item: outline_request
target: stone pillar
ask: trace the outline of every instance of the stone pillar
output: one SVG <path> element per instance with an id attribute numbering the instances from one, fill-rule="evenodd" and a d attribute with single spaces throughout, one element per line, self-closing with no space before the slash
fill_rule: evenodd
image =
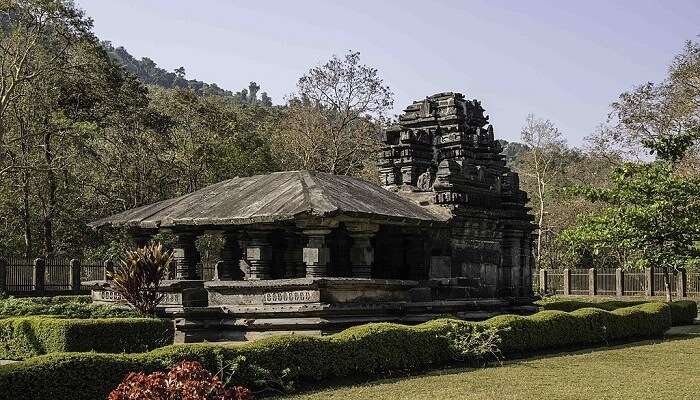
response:
<path id="1" fill-rule="evenodd" d="M 521 238 L 511 238 L 511 258 L 512 262 L 511 269 L 511 275 L 510 279 L 512 288 L 511 296 L 517 297 L 521 295 L 523 281 L 522 278 L 523 271 L 522 258 L 522 253 L 524 250 L 522 247 Z"/>
<path id="2" fill-rule="evenodd" d="M 246 243 L 246 258 L 250 266 L 248 280 L 266 280 L 271 278 L 271 270 L 273 259 L 272 247 L 269 236 L 270 232 L 267 230 L 251 230 L 247 232 L 248 239 Z"/>
<path id="3" fill-rule="evenodd" d="M 570 269 L 567 268 L 563 270 L 563 294 L 566 295 L 570 295 L 571 293 L 571 274 Z"/>
<path id="4" fill-rule="evenodd" d="M 547 294 L 548 288 L 548 281 L 547 283 L 548 275 L 548 271 L 545 269 L 540 269 L 539 272 L 539 288 L 541 293 L 543 294 Z"/>
<path id="5" fill-rule="evenodd" d="M 332 231 L 327 228 L 317 228 L 315 229 L 304 229 L 304 235 L 308 238 L 308 242 L 306 246 L 303 250 L 303 260 L 306 266 L 306 277 L 312 278 L 317 277 L 327 277 L 328 264 L 330 260 L 330 249 L 327 247 L 326 236 Z"/>
<path id="6" fill-rule="evenodd" d="M 81 288 L 81 268 L 80 261 L 76 259 L 71 259 L 69 265 L 69 283 L 71 291 L 79 291 Z"/>
<path id="7" fill-rule="evenodd" d="M 176 274 L 175 279 L 180 280 L 196 280 L 201 278 L 198 276 L 197 265 L 201 259 L 195 245 L 197 234 L 193 232 L 177 232 L 175 235 L 175 241 L 173 254 L 176 266 Z"/>
<path id="8" fill-rule="evenodd" d="M 36 293 L 40 294 L 44 292 L 45 286 L 45 260 L 41 258 L 34 259 L 33 270 L 33 288 Z"/>
<path id="9" fill-rule="evenodd" d="M 289 279 L 305 276 L 305 267 L 302 250 L 303 246 L 302 241 L 297 233 L 290 229 L 284 233 L 284 241 L 285 245 L 283 257 L 283 261 L 285 274 L 285 278 Z"/>
<path id="10" fill-rule="evenodd" d="M 624 282 L 624 272 L 622 268 L 617 268 L 616 271 L 616 296 L 624 296 L 625 291 Z"/>
<path id="11" fill-rule="evenodd" d="M 368 279 L 372 277 L 372 270 L 374 262 L 374 249 L 371 243 L 371 240 L 378 230 L 378 226 L 374 224 L 346 224 L 347 228 L 352 241 L 352 245 L 350 249 L 351 269 L 352 276 L 356 278 L 366 278 Z"/>
<path id="12" fill-rule="evenodd" d="M 653 280 L 654 275 L 654 271 L 652 267 L 648 267 L 650 268 L 645 268 L 645 283 L 646 287 L 645 290 L 645 294 L 648 298 L 654 295 Z"/>
<path id="13" fill-rule="evenodd" d="M 589 271 L 589 296 L 593 296 L 597 295 L 597 273 L 595 268 L 590 268 Z"/>
<path id="14" fill-rule="evenodd" d="M 428 280 L 428 269 L 425 245 L 426 239 L 425 235 L 418 233 L 410 233 L 405 236 L 405 251 L 406 255 L 405 260 L 409 268 L 408 278 L 412 280 Z"/>
<path id="15" fill-rule="evenodd" d="M 243 273 L 240 269 L 240 260 L 242 256 L 242 251 L 239 244 L 239 236 L 238 232 L 223 232 L 223 245 L 220 256 L 220 261 L 216 263 L 215 279 L 220 281 L 241 280 L 243 279 Z"/>

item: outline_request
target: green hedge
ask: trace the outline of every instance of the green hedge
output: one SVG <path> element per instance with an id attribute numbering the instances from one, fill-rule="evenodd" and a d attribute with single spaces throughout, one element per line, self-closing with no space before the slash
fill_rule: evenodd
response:
<path id="1" fill-rule="evenodd" d="M 473 329 L 499 328 L 503 339 L 502 351 L 509 356 L 551 349 L 661 336 L 670 325 L 669 305 L 661 303 L 651 303 L 610 312 L 598 309 L 584 309 L 573 312 L 545 311 L 528 317 L 512 316 L 499 316 L 480 323 L 450 320 L 436 320 L 413 327 L 387 323 L 370 324 L 351 328 L 337 334 L 323 337 L 311 337 L 299 335 L 274 336 L 244 345 L 224 346 L 201 344 L 175 345 L 140 354 L 109 354 L 83 353 L 51 354 L 0 367 L 0 393 L 7 393 L 11 399 L 91 400 L 105 398 L 130 370 L 148 372 L 165 369 L 180 360 L 197 360 L 213 372 L 241 356 L 246 357 L 246 363 L 267 369 L 276 375 L 289 368 L 289 378 L 299 382 L 307 382 L 346 377 L 374 377 L 395 371 L 412 371 L 445 365 L 453 361 L 453 353 L 446 335 L 457 324 Z"/>
<path id="2" fill-rule="evenodd" d="M 578 298 L 574 299 L 569 299 L 558 297 L 550 300 L 543 300 L 536 302 L 542 310 L 556 310 L 570 312 L 580 309 L 589 307 L 612 311 L 621 308 L 650 303 L 650 300 L 608 300 L 582 299 Z M 693 301 L 684 300 L 680 300 L 669 303 L 671 311 L 671 318 L 672 326 L 691 325 L 697 316 L 697 303 Z"/>
<path id="3" fill-rule="evenodd" d="M 81 298 L 67 298 L 65 297 L 57 299 L 47 298 L 11 298 L 0 299 L 0 318 L 11 317 L 16 317 L 36 315 L 51 315 L 72 318 L 117 318 L 136 317 L 137 313 L 128 309 L 107 305 L 86 304 Z"/>
<path id="4" fill-rule="evenodd" d="M 60 295 L 56 296 L 30 297 L 20 297 L 21 300 L 35 303 L 39 304 L 43 304 L 47 305 L 52 304 L 71 303 L 88 304 L 92 303 L 92 299 L 91 295 Z"/>
<path id="5" fill-rule="evenodd" d="M 696 302 L 687 300 L 683 300 L 670 303 L 671 309 L 671 318 L 673 326 L 688 325 L 693 324 L 698 315 L 698 306 Z"/>
<path id="6" fill-rule="evenodd" d="M 174 327 L 172 321 L 156 319 L 134 318 L 90 319 L 65 319 L 49 317 L 20 317 L 0 319 L 0 359 L 23 359 L 43 354 L 61 352 L 78 352 L 97 351 L 105 353 L 142 352 L 165 346 L 173 343 Z"/>

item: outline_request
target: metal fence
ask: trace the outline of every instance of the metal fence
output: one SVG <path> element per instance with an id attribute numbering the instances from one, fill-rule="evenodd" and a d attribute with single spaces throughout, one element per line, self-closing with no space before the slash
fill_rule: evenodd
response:
<path id="1" fill-rule="evenodd" d="M 575 269 L 553 270 L 540 270 L 532 275 L 538 277 L 533 280 L 535 292 L 553 295 L 592 295 L 615 296 L 663 296 L 666 292 L 663 269 L 648 268 L 642 271 L 630 270 L 619 269 Z M 688 272 L 684 270 L 675 271 L 669 271 L 669 287 L 674 296 L 683 297 L 700 297 L 700 272 Z"/>
<path id="2" fill-rule="evenodd" d="M 92 262 L 82 263 L 78 259 L 50 258 L 38 258 L 33 260 L 19 257 L 0 258 L 0 291 L 15 295 L 41 295 L 83 293 L 87 292 L 86 288 L 82 287 L 81 282 L 100 280 L 104 280 L 106 276 L 106 262 Z"/>
<path id="3" fill-rule="evenodd" d="M 9 294 L 22 296 L 83 293 L 87 293 L 88 289 L 81 284 L 90 281 L 100 281 L 106 279 L 107 261 L 88 261 L 84 262 L 76 259 L 50 258 L 27 259 L 20 257 L 10 257 L 8 258 L 0 258 L 0 292 L 5 292 Z M 215 270 L 216 260 L 201 262 L 198 266 L 199 273 L 203 280 L 215 280 Z M 168 274 L 167 279 L 174 279 L 175 275 L 174 262 Z"/>

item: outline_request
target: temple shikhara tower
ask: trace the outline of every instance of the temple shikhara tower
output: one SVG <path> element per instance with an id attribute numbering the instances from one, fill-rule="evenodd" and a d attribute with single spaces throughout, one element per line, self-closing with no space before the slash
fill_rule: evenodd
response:
<path id="1" fill-rule="evenodd" d="M 175 258 L 171 279 L 163 283 L 161 290 L 166 295 L 160 311 L 176 320 L 177 341 L 246 340 L 275 333 L 292 332 L 323 334 L 361 323 L 382 321 L 416 323 L 447 315 L 468 319 L 479 319 L 505 312 L 518 312 L 528 308 L 532 293 L 530 261 L 533 226 L 525 193 L 519 189 L 518 175 L 506 168 L 499 143 L 479 101 L 466 99 L 459 93 L 439 93 L 409 105 L 396 124 L 386 129 L 379 164 L 381 186 L 351 177 L 312 171 L 288 171 L 226 180 L 185 195 L 132 209 L 91 223 L 94 229 L 120 229 L 133 237 L 135 246 L 144 246 L 157 232 L 170 234 Z M 197 239 L 204 234 L 220 234 L 222 247 L 213 278 L 205 279 Z M 96 303 L 121 301 L 108 282 L 94 282 L 92 296 Z"/>
<path id="2" fill-rule="evenodd" d="M 533 224 L 526 205 L 527 199 L 526 193 L 519 189 L 518 175 L 506 167 L 500 143 L 494 139 L 494 130 L 479 100 L 466 100 L 462 94 L 448 92 L 433 95 L 409 105 L 399 117 L 398 123 L 386 129 L 379 164 L 381 182 L 386 188 L 433 210 L 438 206 L 447 209 L 435 211 L 447 221 L 444 233 L 446 240 L 434 242 L 432 250 L 431 269 L 432 276 L 468 278 L 482 289 L 482 295 L 515 297 L 530 294 L 531 270 L 530 265 Z"/>

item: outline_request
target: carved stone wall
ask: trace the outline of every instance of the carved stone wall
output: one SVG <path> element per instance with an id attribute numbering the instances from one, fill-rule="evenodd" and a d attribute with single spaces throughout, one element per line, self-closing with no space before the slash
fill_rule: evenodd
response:
<path id="1" fill-rule="evenodd" d="M 467 278 L 471 281 L 477 281 L 484 296 L 517 296 L 530 294 L 529 255 L 534 227 L 527 203 L 527 195 L 519 187 L 518 175 L 506 166 L 500 143 L 494 139 L 494 130 L 479 100 L 468 100 L 460 93 L 447 92 L 435 94 L 408 106 L 395 125 L 387 128 L 384 134 L 384 145 L 379 155 L 380 178 L 385 187 L 410 197 L 409 192 L 432 192 L 433 196 L 426 206 L 438 206 L 448 208 L 451 216 L 448 222 L 450 236 L 446 247 L 432 257 L 430 270 L 433 278 L 445 278 L 448 271 L 451 278 Z"/>

